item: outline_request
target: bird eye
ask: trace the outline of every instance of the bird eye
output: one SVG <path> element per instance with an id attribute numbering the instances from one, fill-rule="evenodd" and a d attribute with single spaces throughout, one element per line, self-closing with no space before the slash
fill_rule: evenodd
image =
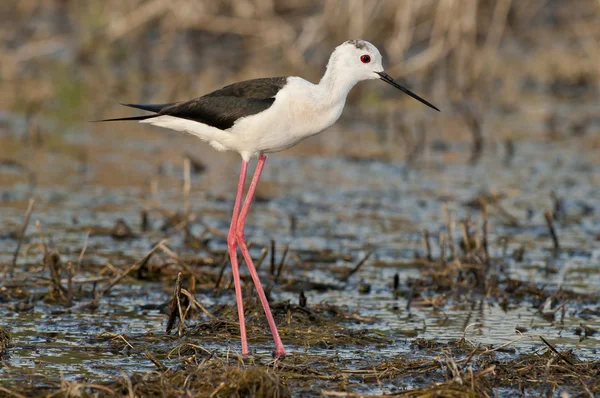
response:
<path id="1" fill-rule="evenodd" d="M 369 55 L 365 54 L 360 57 L 361 62 L 366 64 L 370 62 L 371 61 L 371 57 Z"/>

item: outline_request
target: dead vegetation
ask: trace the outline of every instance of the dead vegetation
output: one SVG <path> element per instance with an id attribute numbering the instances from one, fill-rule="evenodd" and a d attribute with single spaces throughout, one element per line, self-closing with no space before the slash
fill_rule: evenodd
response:
<path id="1" fill-rule="evenodd" d="M 280 374 L 267 367 L 254 365 L 242 366 L 229 364 L 223 360 L 213 359 L 199 364 L 189 364 L 177 369 L 169 369 L 162 372 L 154 372 L 143 375 L 135 375 L 128 381 L 113 384 L 109 387 L 114 391 L 122 391 L 128 394 L 131 387 L 133 396 L 181 396 L 186 395 L 205 397 L 272 397 L 283 398 L 291 396 L 290 391 Z"/>
<path id="2" fill-rule="evenodd" d="M 180 359 L 179 365 L 167 368 L 151 354 L 147 353 L 157 367 L 156 371 L 119 377 L 107 383 L 91 383 L 63 380 L 59 383 L 50 382 L 49 390 L 60 396 L 82 395 L 107 396 L 115 395 L 136 396 L 176 396 L 189 395 L 205 397 L 285 397 L 293 395 L 312 395 L 360 397 L 378 397 L 382 395 L 351 392 L 357 387 L 383 388 L 390 392 L 384 396 L 414 397 L 454 396 L 459 397 L 492 397 L 501 389 L 530 394 L 548 394 L 565 393 L 571 396 L 593 396 L 600 388 L 600 362 L 580 361 L 572 351 L 560 351 L 547 343 L 531 353 L 506 356 L 512 349 L 510 343 L 485 347 L 473 344 L 465 339 L 443 344 L 419 339 L 413 344 L 415 352 L 409 355 L 396 355 L 379 363 L 367 357 L 360 364 L 339 357 L 336 361 L 325 355 L 295 353 L 281 362 L 254 356 L 244 359 L 232 353 L 217 354 L 194 344 L 183 345 L 172 350 L 168 355 Z M 22 391 L 29 396 L 41 396 L 45 389 L 33 387 Z M 405 389 L 405 385 L 423 385 L 417 388 Z M 6 393 L 13 393 L 9 388 L 3 388 Z"/>
<path id="3" fill-rule="evenodd" d="M 80 252 L 76 267 L 66 266 L 73 263 L 45 245 L 49 239 L 38 222 L 39 249 L 44 255 L 42 265 L 30 264 L 14 269 L 15 278 L 2 289 L 3 297 L 13 311 L 28 311 L 39 300 L 72 311 L 92 313 L 107 305 L 106 298 L 116 289 L 122 297 L 133 282 L 162 281 L 166 291 L 176 280 L 171 301 L 158 306 L 166 310 L 169 319 L 165 334 L 116 334 L 108 331 L 87 339 L 87 350 L 102 350 L 147 358 L 156 367 L 155 371 L 124 376 L 102 382 L 47 379 L 47 387 L 33 386 L 27 394 L 33 396 L 51 393 L 65 396 L 80 395 L 179 396 L 189 394 L 196 396 L 285 397 L 294 394 L 321 394 L 327 396 L 364 396 L 353 392 L 360 384 L 395 396 L 418 397 L 449 396 L 494 396 L 499 389 L 544 394 L 559 392 L 593 395 L 599 389 L 600 362 L 580 360 L 574 350 L 562 351 L 541 336 L 520 327 L 514 340 L 503 344 L 483 345 L 469 337 L 470 329 L 478 327 L 476 323 L 466 325 L 462 339 L 444 343 L 422 338 L 411 340 L 411 354 L 380 355 L 377 350 L 389 348 L 398 336 L 377 329 L 377 319 L 325 303 L 307 303 L 305 291 L 300 290 L 298 304 L 272 300 L 272 310 L 282 338 L 296 350 L 288 358 L 275 361 L 255 353 L 245 360 L 226 347 L 239 339 L 236 308 L 228 302 L 207 306 L 202 303 L 204 297 L 232 295 L 229 271 L 223 272 L 223 253 L 206 250 L 204 255 L 182 257 L 174 253 L 162 239 L 145 255 L 130 265 L 104 267 L 94 276 L 88 272 L 99 267 L 84 262 L 86 242 Z M 389 294 L 405 300 L 407 313 L 428 309 L 439 313 L 465 304 L 475 311 L 485 303 L 495 303 L 506 311 L 514 307 L 534 304 L 543 318 L 561 325 L 567 306 L 599 305 L 597 296 L 563 289 L 550 289 L 535 283 L 514 279 L 506 273 L 506 257 L 492 257 L 489 250 L 487 204 L 483 201 L 480 207 L 481 219 L 454 220 L 451 214 L 447 215 L 443 233 L 437 241 L 425 230 L 422 252 L 416 254 L 412 266 L 419 268 L 419 276 L 402 281 L 395 279 Z M 345 267 L 330 267 L 330 271 L 340 282 L 326 287 L 309 284 L 296 270 L 313 268 L 336 259 L 331 252 L 296 253 L 291 248 L 284 248 L 280 262 L 295 261 L 294 267 L 279 265 L 266 247 L 257 260 L 258 267 L 269 257 L 271 264 L 264 273 L 271 289 L 295 292 L 298 285 L 308 289 L 360 289 L 361 283 L 351 283 L 353 276 L 366 266 L 389 267 L 394 265 L 368 260 L 373 251 L 368 250 Z M 262 309 L 246 279 L 245 305 L 248 333 L 252 344 L 270 343 L 271 337 L 264 325 Z M 19 278 L 22 269 L 39 269 L 36 279 L 28 278 L 29 288 L 35 287 L 36 293 L 27 290 Z M 359 360 L 346 358 L 336 353 L 345 350 L 363 350 L 368 354 Z M 511 346 L 524 338 L 539 348 L 529 352 Z M 584 339 L 593 336 L 597 331 L 583 324 L 574 332 Z M 8 332 L 2 332 L 3 357 L 8 358 L 11 348 Z M 10 381 L 4 391 L 14 395 Z M 84 280 L 77 277 L 82 271 L 89 275 Z M 419 386 L 407 391 L 403 385 Z M 549 256 L 558 254 L 552 246 Z"/>

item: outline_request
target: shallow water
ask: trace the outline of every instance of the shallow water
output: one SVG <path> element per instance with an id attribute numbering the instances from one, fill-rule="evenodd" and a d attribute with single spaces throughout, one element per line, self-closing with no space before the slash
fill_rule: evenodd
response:
<path id="1" fill-rule="evenodd" d="M 581 359 L 597 359 L 598 334 L 580 342 L 573 330 L 581 323 L 599 330 L 600 320 L 597 316 L 583 317 L 587 310 L 598 310 L 599 303 L 566 303 L 563 322 L 544 320 L 536 303 L 525 301 L 504 311 L 496 300 L 455 296 L 438 309 L 427 305 L 408 305 L 405 296 L 396 299 L 392 290 L 393 276 L 398 273 L 401 287 L 420 273 L 414 254 L 423 255 L 422 230 L 431 232 L 433 258 L 439 258 L 438 232 L 446 230 L 442 205 L 446 205 L 458 221 L 470 214 L 476 229 L 480 224 L 480 211 L 466 205 L 480 193 L 499 194 L 501 208 L 490 206 L 489 237 L 491 258 L 500 259 L 509 267 L 502 271 L 519 280 L 531 281 L 552 291 L 561 288 L 589 294 L 600 289 L 600 161 L 590 144 L 570 138 L 558 142 L 533 138 L 516 142 L 516 154 L 508 163 L 499 142 L 491 141 L 478 165 L 468 165 L 468 144 L 449 140 L 444 150 L 434 150 L 431 144 L 413 165 L 403 162 L 402 146 L 376 141 L 369 144 L 390 156 L 362 160 L 349 156 L 368 132 L 343 121 L 337 127 L 289 152 L 269 157 L 246 230 L 255 257 L 275 238 L 278 262 L 285 244 L 311 267 L 300 267 L 291 259 L 283 270 L 282 281 L 289 277 L 336 286 L 335 290 L 306 290 L 309 305 L 325 301 L 372 320 L 367 323 L 349 323 L 346 327 L 372 330 L 390 342 L 372 354 L 374 359 L 409 352 L 411 342 L 418 337 L 444 342 L 462 337 L 483 345 L 499 345 L 517 338 L 515 327 L 525 327 L 532 338 L 525 338 L 510 345 L 523 353 L 541 347 L 538 334 L 562 349 L 572 348 Z M 0 264 L 10 264 L 17 242 L 12 234 L 20 229 L 29 197 L 36 199 L 32 218 L 11 283 L 22 283 L 48 275 L 43 266 L 35 224 L 37 220 L 49 244 L 60 251 L 63 261 L 77 262 L 88 228 L 111 229 L 118 219 L 124 219 L 137 236 L 120 242 L 107 235 L 91 234 L 84 258 L 85 268 L 75 276 L 76 281 L 95 276 L 107 261 L 115 266 L 128 266 L 142 257 L 164 234 L 159 229 L 164 219 L 154 208 L 183 211 L 182 152 L 192 153 L 207 165 L 207 171 L 192 176 L 191 209 L 197 217 L 191 228 L 193 235 L 207 237 L 210 250 L 223 250 L 239 161 L 235 155 L 214 153 L 193 138 L 134 125 L 101 125 L 63 135 L 58 145 L 38 148 L 22 141 L 17 118 L 11 118 L 14 130 L 3 139 L 2 160 L 17 160 L 21 166 L 4 162 L 0 169 L 2 207 L 0 211 Z M 11 300 L 0 305 L 1 323 L 13 336 L 10 358 L 0 370 L 4 378 L 40 383 L 59 377 L 100 381 L 119 374 L 151 371 L 155 366 L 142 355 L 135 336 L 163 335 L 167 316 L 163 312 L 172 294 L 172 283 L 124 280 L 102 299 L 96 311 L 65 310 L 64 306 L 36 302 L 31 312 L 14 312 Z M 551 194 L 561 199 L 562 209 L 556 225 L 562 249 L 555 255 L 542 212 L 555 206 Z M 365 353 L 356 347 L 325 349 L 290 346 L 289 351 L 336 354 L 349 361 L 360 361 Z M 369 251 L 374 251 L 368 262 L 345 284 L 340 280 L 339 267 L 352 268 Z M 169 246 L 180 255 L 203 254 L 185 247 L 181 232 L 170 237 Z M 210 294 L 195 294 L 204 306 L 234 301 L 231 289 L 216 299 Z M 238 341 L 215 341 L 204 347 L 222 352 L 239 350 Z M 298 292 L 274 287 L 273 299 L 296 302 Z M 312 261 L 308 258 L 326 249 L 338 254 L 332 262 Z M 140 233 L 140 211 L 149 208 L 151 232 Z M 272 349 L 271 341 L 256 343 L 251 339 L 251 348 L 266 356 Z M 155 349 L 167 350 L 177 344 L 175 337 L 171 343 L 157 342 Z M 385 394 L 391 386 L 383 384 L 368 390 Z M 131 349 L 115 337 L 119 334 L 133 341 Z M 370 284 L 370 293 L 357 294 L 360 285 Z M 524 247 L 523 259 L 515 260 L 513 253 Z M 511 227 L 506 212 L 520 224 Z M 110 332 L 103 343 L 98 345 L 97 337 Z M 458 244 L 461 232 L 455 231 L 454 241 Z"/>

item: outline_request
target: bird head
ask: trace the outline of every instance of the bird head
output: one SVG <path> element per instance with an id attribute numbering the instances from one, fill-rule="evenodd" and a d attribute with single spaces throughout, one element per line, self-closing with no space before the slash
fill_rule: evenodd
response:
<path id="1" fill-rule="evenodd" d="M 379 79 L 402 91 L 413 98 L 434 109 L 439 111 L 439 109 L 430 103 L 398 83 L 384 71 L 382 64 L 382 56 L 378 49 L 372 44 L 363 40 L 350 40 L 343 43 L 336 48 L 332 54 L 328 64 L 328 69 L 333 68 L 339 74 L 345 75 L 356 82 L 366 80 Z"/>

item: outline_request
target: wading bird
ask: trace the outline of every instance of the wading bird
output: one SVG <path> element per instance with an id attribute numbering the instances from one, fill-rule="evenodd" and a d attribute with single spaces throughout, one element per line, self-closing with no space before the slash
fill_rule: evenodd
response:
<path id="1" fill-rule="evenodd" d="M 399 84 L 383 70 L 381 53 L 371 43 L 361 40 L 350 40 L 338 46 L 331 55 L 324 75 L 317 85 L 295 76 L 286 77 L 262 78 L 235 83 L 203 96 L 187 101 L 163 104 L 122 104 L 129 107 L 154 112 L 149 115 L 103 120 L 108 121 L 134 120 L 156 126 L 189 133 L 198 137 L 220 151 L 237 151 L 242 157 L 241 169 L 227 242 L 234 280 L 243 356 L 248 354 L 241 285 L 237 257 L 237 246 L 240 248 L 256 288 L 275 342 L 275 358 L 284 357 L 286 353 L 244 238 L 244 226 L 256 188 L 268 154 L 294 146 L 302 140 L 319 133 L 331 126 L 340 117 L 349 91 L 359 82 L 365 80 L 380 79 L 439 112 L 436 107 Z M 242 197 L 249 159 L 258 157 L 257 165 L 243 204 Z"/>

